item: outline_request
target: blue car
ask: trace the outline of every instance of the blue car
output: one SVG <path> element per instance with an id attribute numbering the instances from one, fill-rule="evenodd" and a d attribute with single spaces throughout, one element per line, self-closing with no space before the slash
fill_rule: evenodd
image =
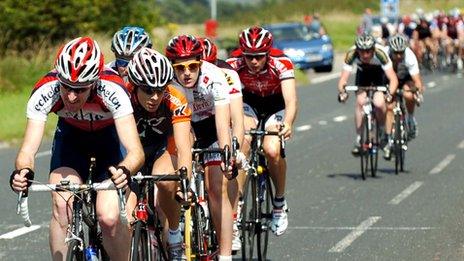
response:
<path id="1" fill-rule="evenodd" d="M 332 72 L 334 55 L 331 39 L 326 35 L 320 36 L 318 33 L 310 32 L 307 26 L 301 23 L 281 23 L 279 24 L 274 24 L 264 25 L 263 27 L 270 31 L 274 38 L 274 47 L 283 51 L 292 61 L 297 68 L 304 70 L 313 68 L 317 72 Z"/>

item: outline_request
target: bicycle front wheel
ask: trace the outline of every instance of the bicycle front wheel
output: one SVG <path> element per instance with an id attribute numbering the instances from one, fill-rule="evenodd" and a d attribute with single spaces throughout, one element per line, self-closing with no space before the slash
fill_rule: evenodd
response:
<path id="1" fill-rule="evenodd" d="M 77 240 L 71 240 L 68 244 L 68 248 L 66 258 L 67 261 L 85 261 L 83 249 L 80 248 L 79 245 L 80 242 Z"/>
<path id="2" fill-rule="evenodd" d="M 400 170 L 400 167 L 402 155 L 402 151 L 401 130 L 401 117 L 398 113 L 394 117 L 394 143 L 393 150 L 394 148 L 395 160 L 395 174 L 398 174 Z"/>
<path id="3" fill-rule="evenodd" d="M 368 169 L 369 153 L 369 133 L 368 118 L 369 117 L 365 116 L 363 117 L 362 130 L 360 144 L 360 149 L 359 154 L 360 152 L 361 173 L 362 179 L 365 180 L 366 178 L 366 174 Z"/>
<path id="4" fill-rule="evenodd" d="M 379 127 L 377 121 L 375 117 L 373 117 L 372 120 L 371 128 L 369 138 L 369 154 L 371 170 L 371 176 L 375 178 L 377 170 L 378 162 L 378 154 L 379 134 Z"/>
<path id="5" fill-rule="evenodd" d="M 142 226 L 144 225 L 142 221 L 136 221 L 134 225 L 133 224 L 134 228 L 131 241 L 131 249 L 130 260 L 134 261 L 138 261 L 153 260 L 150 251 L 151 253 L 150 248 L 148 243 L 149 241 L 147 230 Z"/>
<path id="6" fill-rule="evenodd" d="M 265 186 L 261 188 L 259 192 L 261 196 L 260 197 L 259 208 L 260 218 L 260 222 L 257 235 L 257 246 L 258 260 L 267 260 L 267 255 L 268 243 L 269 239 L 270 223 L 272 219 L 272 214 L 271 209 L 273 197 L 272 183 L 268 173 L 261 175 L 265 175 Z"/>
<path id="7" fill-rule="evenodd" d="M 242 246 L 241 250 L 242 254 L 242 260 L 253 260 L 255 240 L 256 240 L 257 224 L 258 213 L 257 208 L 257 202 L 258 198 L 257 191 L 257 180 L 254 171 L 250 170 L 247 176 L 244 188 L 243 199 L 242 197 L 243 203 L 241 213 L 242 214 L 241 221 L 241 238 Z"/>

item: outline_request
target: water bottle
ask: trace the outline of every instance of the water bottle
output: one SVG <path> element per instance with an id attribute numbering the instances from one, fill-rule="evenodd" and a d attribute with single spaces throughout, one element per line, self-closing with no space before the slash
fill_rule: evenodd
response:
<path id="1" fill-rule="evenodd" d="M 94 246 L 89 246 L 85 248 L 85 255 L 86 261 L 98 261 L 97 250 Z"/>

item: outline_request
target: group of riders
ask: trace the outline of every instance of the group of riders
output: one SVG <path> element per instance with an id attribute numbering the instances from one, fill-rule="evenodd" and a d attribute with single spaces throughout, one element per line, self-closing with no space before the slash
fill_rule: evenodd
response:
<path id="1" fill-rule="evenodd" d="M 90 37 L 79 37 L 68 42 L 59 49 L 53 69 L 37 82 L 27 104 L 27 122 L 24 139 L 17 156 L 14 170 L 10 178 L 10 186 L 16 192 L 26 191 L 34 174 L 35 157 L 42 139 L 48 114 L 54 112 L 59 118 L 53 140 L 48 183 L 58 183 L 64 179 L 83 184 L 88 177 L 89 157 L 93 156 L 98 161 L 92 179 L 96 183 L 111 178 L 116 188 L 125 190 L 129 217 L 136 204 L 136 197 L 128 180 L 141 169 L 151 174 L 176 174 L 176 170 L 186 166 L 189 178 L 192 171 L 192 148 L 223 148 L 231 143 L 232 137 L 237 137 L 240 149 L 229 165 L 223 162 L 220 154 L 207 155 L 203 160 L 210 208 L 219 246 L 218 260 L 232 260 L 232 251 L 241 247 L 236 221 L 238 209 L 237 203 L 245 180 L 245 167 L 251 138 L 244 135 L 245 131 L 256 127 L 258 121 L 264 120 L 266 130 L 279 132 L 285 139 L 290 139 L 297 112 L 296 88 L 293 63 L 280 51 L 272 47 L 273 38 L 270 32 L 261 27 L 251 27 L 242 31 L 238 38 L 239 46 L 226 61 L 217 58 L 217 47 L 211 40 L 187 35 L 179 35 L 171 38 L 162 52 L 153 49 L 151 38 L 142 27 L 126 26 L 115 33 L 111 45 L 115 60 L 106 64 L 98 43 Z M 103 244 L 111 260 L 128 260 L 130 247 L 130 228 L 119 220 L 118 196 L 115 190 L 97 191 L 96 210 L 103 237 Z M 287 204 L 285 198 L 286 162 L 280 153 L 281 140 L 276 136 L 266 136 L 263 141 L 263 147 L 268 163 L 269 172 L 275 188 L 271 227 L 274 235 L 282 235 L 288 227 Z M 184 245 L 179 223 L 181 203 L 190 200 L 184 198 L 176 183 L 160 182 L 158 186 L 157 204 L 166 218 L 168 229 L 166 241 L 170 260 L 185 260 Z M 53 192 L 52 197 L 52 209 L 49 244 L 53 260 L 64 260 L 67 250 L 66 240 L 71 193 Z M 241 170 L 234 176 L 233 165 Z"/>
<path id="2" fill-rule="evenodd" d="M 247 28 L 240 33 L 237 47 L 226 61 L 217 58 L 218 48 L 210 39 L 179 34 L 168 41 L 163 53 L 154 49 L 149 34 L 141 27 L 125 26 L 114 34 L 111 47 L 116 59 L 106 64 L 98 43 L 90 37 L 79 37 L 68 42 L 59 49 L 53 69 L 37 82 L 27 103 L 27 122 L 24 139 L 17 156 L 14 170 L 10 178 L 10 185 L 15 192 L 26 191 L 34 172 L 34 159 L 42 139 L 48 114 L 54 112 L 59 118 L 53 140 L 49 179 L 49 183 L 58 183 L 63 179 L 82 184 L 87 178 L 90 155 L 96 157 L 97 163 L 94 183 L 111 178 L 116 187 L 126 191 L 128 214 L 136 205 L 136 195 L 131 191 L 130 176 L 142 169 L 152 174 L 175 174 L 177 169 L 186 166 L 189 178 L 192 171 L 192 148 L 223 148 L 231 143 L 232 137 L 238 137 L 240 151 L 225 165 L 218 153 L 203 158 L 211 213 L 219 245 L 219 260 L 232 260 L 232 251 L 241 248 L 239 231 L 237 226 L 238 202 L 245 179 L 244 167 L 250 150 L 250 139 L 244 131 L 256 127 L 259 121 L 264 120 L 266 130 L 277 131 L 287 139 L 291 138 L 298 107 L 293 63 L 281 51 L 272 47 L 273 37 L 269 30 L 256 26 Z M 421 100 L 424 89 L 419 69 L 425 49 L 436 59 L 439 45 L 443 43 L 448 57 L 455 54 L 460 59 L 463 54 L 464 26 L 462 16 L 454 14 L 447 16 L 439 12 L 430 22 L 423 15 L 415 22 L 405 16 L 396 33 L 383 42 L 367 31 L 359 35 L 346 55 L 338 85 L 339 101 L 344 102 L 349 98 L 345 88 L 356 63 L 357 67 L 355 84 L 359 86 L 390 86 L 386 93 L 376 92 L 373 97 L 376 118 L 383 129 L 384 159 L 391 159 L 393 115 L 397 89 L 403 89 L 411 138 L 417 137 L 417 124 L 414 114 L 417 102 Z M 128 260 L 130 246 L 130 229 L 119 220 L 118 197 L 116 191 L 98 191 L 96 203 L 97 216 L 101 227 L 104 247 L 112 260 Z M 273 203 L 271 229 L 275 235 L 282 235 L 288 227 L 287 204 L 285 199 L 286 161 L 281 154 L 281 143 L 278 136 L 265 136 L 263 146 L 275 192 Z M 183 198 L 176 183 L 159 182 L 157 202 L 167 220 L 168 231 L 166 240 L 171 260 L 185 260 L 183 240 L 179 225 L 181 202 Z M 53 260 L 64 260 L 67 248 L 65 242 L 68 226 L 69 199 L 73 195 L 64 193 L 52 193 L 52 213 L 50 225 L 50 249 Z M 367 97 L 364 90 L 356 92 L 355 120 L 356 136 L 352 153 L 359 156 L 362 119 L 362 107 Z M 236 177 L 231 166 L 237 166 L 240 170 Z"/>

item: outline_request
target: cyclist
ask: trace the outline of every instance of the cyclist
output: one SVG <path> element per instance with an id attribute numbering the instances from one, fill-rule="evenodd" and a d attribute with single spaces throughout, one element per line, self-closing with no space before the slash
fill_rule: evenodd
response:
<path id="1" fill-rule="evenodd" d="M 198 148 L 222 148 L 226 145 L 230 146 L 231 140 L 229 130 L 230 118 L 228 86 L 224 75 L 220 68 L 208 62 L 201 60 L 202 54 L 202 47 L 200 41 L 191 35 L 179 35 L 170 40 L 166 48 L 166 55 L 173 64 L 175 75 L 175 81 L 182 86 L 192 112 L 192 125 Z M 207 178 L 206 182 L 213 222 L 217 232 L 219 244 L 219 260 L 231 260 L 232 222 L 232 207 L 228 195 L 228 178 L 233 178 L 230 170 L 223 171 L 221 164 L 221 156 L 217 154 L 205 158 L 205 171 Z"/>
<path id="2" fill-rule="evenodd" d="M 421 99 L 424 89 L 421 78 L 417 59 L 413 52 L 408 46 L 408 41 L 404 36 L 397 34 L 390 38 L 388 44 L 389 44 L 388 49 L 389 55 L 392 61 L 394 70 L 399 80 L 399 87 L 406 91 L 411 90 L 411 88 L 416 87 L 418 91 L 414 94 L 410 92 L 404 92 L 403 95 L 408 113 L 408 117 L 407 121 L 410 133 L 409 134 L 410 138 L 415 138 L 417 135 L 417 122 L 414 116 L 416 101 Z M 393 122 L 393 113 L 394 103 L 392 103 L 387 106 L 387 116 L 389 122 Z"/>
<path id="3" fill-rule="evenodd" d="M 244 86 L 243 92 L 244 110 L 245 115 L 244 119 L 245 131 L 256 127 L 259 119 L 265 119 L 265 129 L 271 131 L 278 131 L 288 139 L 292 137 L 292 128 L 297 112 L 297 98 L 293 64 L 280 50 L 272 48 L 273 37 L 269 31 L 260 27 L 251 27 L 242 31 L 239 36 L 239 49 L 233 52 L 232 57 L 226 61 L 237 71 Z M 269 163 L 269 171 L 276 190 L 272 215 L 271 229 L 275 235 L 282 235 L 288 227 L 287 206 L 285 199 L 286 167 L 286 160 L 280 156 L 280 139 L 275 136 L 266 136 L 263 142 L 264 150 Z M 249 154 L 251 138 L 246 136 L 242 147 L 245 154 Z"/>
<path id="4" fill-rule="evenodd" d="M 165 56 L 150 48 L 142 47 L 128 64 L 127 71 L 129 80 L 128 87 L 131 91 L 131 99 L 140 139 L 145 150 L 145 169 L 154 174 L 174 173 L 176 165 L 187 167 L 189 174 L 191 171 L 192 158 L 191 154 L 190 129 L 191 111 L 188 107 L 187 99 L 179 89 L 181 87 L 172 82 L 174 72 L 169 60 Z M 169 223 L 169 230 L 167 239 L 170 256 L 170 260 L 182 260 L 183 251 L 182 236 L 179 228 L 180 204 L 174 199 L 177 188 L 176 184 L 172 182 L 158 182 L 157 186 L 159 190 L 158 202 Z M 128 206 L 135 207 L 136 200 L 135 194 L 131 193 L 131 201 L 128 201 Z"/>
<path id="5" fill-rule="evenodd" d="M 37 82 L 27 105 L 27 123 L 24 140 L 16 158 L 15 171 L 11 174 L 10 185 L 15 192 L 27 190 L 26 174 L 33 174 L 35 155 L 40 145 L 48 113 L 55 112 L 59 117 L 53 143 L 49 179 L 49 183 L 59 183 L 63 178 L 75 183 L 83 183 L 88 177 L 88 167 L 90 154 L 97 158 L 96 174 L 93 178 L 96 183 L 106 180 L 109 173 L 117 188 L 126 188 L 128 177 L 141 167 L 144 160 L 144 153 L 137 134 L 137 130 L 129 97 L 123 85 L 123 80 L 110 69 L 104 66 L 104 59 L 97 42 L 87 36 L 70 41 L 61 48 L 55 62 L 55 68 Z M 130 245 L 128 227 L 119 221 L 118 199 L 116 191 L 99 191 L 97 194 L 96 209 L 102 232 L 104 247 L 112 260 L 127 260 Z M 52 214 L 50 226 L 50 247 L 53 260 L 64 260 L 68 248 L 65 242 L 68 226 L 70 193 L 52 193 Z"/>
<path id="6" fill-rule="evenodd" d="M 376 118 L 380 126 L 384 126 L 386 112 L 385 99 L 391 101 L 392 96 L 396 91 L 398 84 L 398 80 L 393 69 L 391 60 L 383 46 L 375 43 L 375 39 L 370 34 L 364 34 L 357 37 L 354 46 L 350 49 L 346 55 L 340 78 L 338 83 L 339 99 L 340 102 L 345 102 L 348 96 L 344 88 L 347 84 L 350 75 L 353 70 L 353 64 L 357 64 L 357 68 L 355 84 L 359 86 L 382 86 L 388 83 L 385 78 L 389 80 L 389 91 L 386 98 L 382 92 L 375 92 L 373 99 L 373 103 L 375 107 Z M 366 99 L 366 92 L 361 90 L 356 93 L 355 120 L 356 134 L 357 134 L 352 152 L 353 155 L 358 156 L 360 151 L 360 144 L 362 128 L 362 107 Z M 384 158 L 390 159 L 390 150 L 391 144 L 387 144 L 384 149 Z M 391 128 L 385 128 L 386 137 L 391 137 Z"/>
<path id="7" fill-rule="evenodd" d="M 419 62 L 419 63 L 423 63 L 423 58 L 425 50 L 429 50 L 432 56 L 433 67 L 436 67 L 437 63 L 438 46 L 437 45 L 432 37 L 432 30 L 430 25 L 425 18 L 420 18 L 419 23 L 412 34 L 412 38 L 414 43 L 415 49 L 413 50 Z"/>
<path id="8" fill-rule="evenodd" d="M 244 135 L 243 114 L 242 85 L 239 77 L 236 71 L 225 61 L 217 58 L 217 47 L 213 42 L 206 38 L 200 38 L 203 48 L 203 54 L 202 59 L 216 65 L 222 69 L 226 77 L 229 89 L 231 118 L 232 122 L 232 132 L 233 136 L 237 137 L 239 144 L 242 144 Z M 238 182 L 229 182 L 229 195 L 233 208 L 233 218 L 234 216 L 233 232 L 232 251 L 238 251 L 241 247 L 240 235 L 237 223 L 237 207 L 239 196 L 238 190 L 244 185 L 246 176 L 244 172 L 240 171 L 236 179 Z M 244 154 L 238 150 L 237 155 L 237 164 L 246 161 Z"/>
<path id="9" fill-rule="evenodd" d="M 125 26 L 114 34 L 112 40 L 111 49 L 115 56 L 116 60 L 110 62 L 107 66 L 113 69 L 127 82 L 127 73 L 126 69 L 130 61 L 136 52 L 143 47 L 152 48 L 152 43 L 150 38 L 146 31 L 142 27 L 130 26 Z"/>

